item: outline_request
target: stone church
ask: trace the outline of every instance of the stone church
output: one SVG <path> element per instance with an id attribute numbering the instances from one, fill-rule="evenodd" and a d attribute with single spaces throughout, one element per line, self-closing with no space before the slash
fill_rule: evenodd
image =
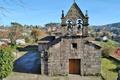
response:
<path id="1" fill-rule="evenodd" d="M 38 49 L 41 53 L 41 74 L 49 75 L 52 76 L 61 75 L 76 74 L 81 76 L 85 76 L 94 75 L 92 76 L 100 75 L 101 69 L 101 47 L 97 44 L 94 43 L 89 36 L 88 25 L 89 25 L 88 20 L 89 19 L 87 11 L 86 12 L 84 15 L 81 10 L 78 6 L 76 2 L 74 2 L 66 15 L 64 15 L 64 11 L 62 9 L 61 22 L 61 34 L 58 36 L 47 36 L 40 40 Z"/>

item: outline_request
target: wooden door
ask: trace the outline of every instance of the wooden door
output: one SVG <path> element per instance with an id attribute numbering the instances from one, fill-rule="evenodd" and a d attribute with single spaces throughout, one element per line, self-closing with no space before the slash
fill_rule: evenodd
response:
<path id="1" fill-rule="evenodd" d="M 70 59 L 69 62 L 69 73 L 72 74 L 80 74 L 80 59 Z"/>

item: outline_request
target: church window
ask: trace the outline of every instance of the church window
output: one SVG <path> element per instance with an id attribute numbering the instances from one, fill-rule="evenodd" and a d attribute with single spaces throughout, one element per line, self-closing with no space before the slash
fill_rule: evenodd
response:
<path id="1" fill-rule="evenodd" d="M 72 47 L 73 49 L 77 49 L 77 43 L 72 43 Z"/>

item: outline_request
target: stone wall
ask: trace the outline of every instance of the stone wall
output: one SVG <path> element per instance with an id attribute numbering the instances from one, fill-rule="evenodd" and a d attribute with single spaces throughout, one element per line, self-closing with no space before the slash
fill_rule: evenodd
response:
<path id="1" fill-rule="evenodd" d="M 81 60 L 80 67 L 81 65 L 80 75 L 84 76 L 85 75 L 95 75 L 100 73 L 101 67 L 101 52 L 99 48 L 97 48 L 95 44 L 89 43 L 86 44 L 85 41 L 87 41 L 83 38 L 77 37 L 79 38 L 65 37 L 61 39 L 61 41 L 56 44 L 53 45 L 49 48 L 48 53 L 48 61 L 44 63 L 46 64 L 48 68 L 44 70 L 48 73 L 48 75 L 52 76 L 55 75 L 68 75 L 69 73 L 69 59 L 79 59 Z M 77 48 L 73 48 L 73 43 L 77 44 Z M 76 47 L 75 45 L 74 47 Z"/>
<path id="2" fill-rule="evenodd" d="M 48 48 L 48 43 L 39 43 L 38 48 L 39 53 L 40 52 Z"/>
<path id="3" fill-rule="evenodd" d="M 49 51 L 48 56 L 49 54 L 48 59 L 48 71 L 49 75 L 59 75 L 60 73 L 61 68 L 60 65 L 61 67 L 60 62 L 60 43 L 58 43 L 49 48 Z"/>
<path id="4" fill-rule="evenodd" d="M 83 55 L 84 59 L 84 75 L 96 75 L 100 74 L 101 68 L 101 51 L 100 50 L 95 48 L 95 45 L 91 44 L 87 44 L 86 46 L 85 44 L 84 53 L 84 57 Z"/>

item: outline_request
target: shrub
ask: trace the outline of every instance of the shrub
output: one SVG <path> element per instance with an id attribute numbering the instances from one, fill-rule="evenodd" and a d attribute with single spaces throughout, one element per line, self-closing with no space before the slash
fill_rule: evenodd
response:
<path id="1" fill-rule="evenodd" d="M 108 57 L 112 54 L 114 53 L 118 46 L 119 45 L 115 42 L 111 40 L 110 40 L 106 42 L 101 42 L 102 48 L 102 56 L 104 57 Z"/>
<path id="2" fill-rule="evenodd" d="M 0 47 L 0 78 L 1 80 L 6 77 L 12 72 L 13 66 L 14 56 L 13 58 L 12 52 L 10 48 L 11 47 Z"/>

